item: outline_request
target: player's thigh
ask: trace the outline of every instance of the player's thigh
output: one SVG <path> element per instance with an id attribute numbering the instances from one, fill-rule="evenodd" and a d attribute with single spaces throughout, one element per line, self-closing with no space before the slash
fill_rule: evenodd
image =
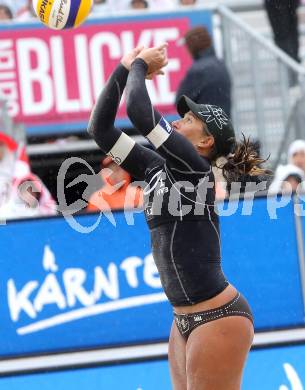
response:
<path id="1" fill-rule="evenodd" d="M 253 340 L 254 332 L 252 323 L 245 317 L 233 316 L 219 319 L 205 324 L 195 328 L 189 337 L 186 348 L 187 389 L 196 390 L 239 390 L 244 366 L 247 356 Z"/>
<path id="2" fill-rule="evenodd" d="M 169 344 L 169 349 L 168 353 L 171 377 L 172 380 L 173 390 L 187 390 L 186 381 L 186 342 L 179 332 L 178 327 L 177 329 L 176 325 L 174 321 L 173 322 L 170 335 Z"/>

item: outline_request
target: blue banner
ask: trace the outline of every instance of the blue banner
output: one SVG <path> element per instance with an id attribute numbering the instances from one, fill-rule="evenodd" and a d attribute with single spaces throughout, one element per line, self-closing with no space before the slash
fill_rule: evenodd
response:
<path id="1" fill-rule="evenodd" d="M 113 215 L 113 221 L 103 215 L 96 229 L 89 234 L 82 234 L 73 229 L 62 217 L 9 223 L 0 229 L 1 251 L 0 255 L 1 273 L 0 280 L 2 292 L 0 299 L 1 334 L 0 356 L 58 351 L 167 340 L 172 320 L 172 310 L 164 295 L 150 249 L 149 234 L 143 215 L 118 212 Z M 228 278 L 248 298 L 254 313 L 256 329 L 289 327 L 304 324 L 304 314 L 299 269 L 292 202 L 288 200 L 287 205 L 276 210 L 277 219 L 272 219 L 272 206 L 267 199 L 257 199 L 254 203 L 252 216 L 246 216 L 250 205 L 245 200 L 235 204 L 238 210 L 233 215 L 221 218 L 222 249 L 224 270 Z M 98 221 L 98 214 L 77 217 L 74 222 L 88 228 Z"/>
<path id="2" fill-rule="evenodd" d="M 242 388 L 244 390 L 274 390 L 302 390 L 305 386 L 305 368 L 304 364 L 305 356 L 305 345 L 299 345 L 297 346 L 279 347 L 267 349 L 262 349 L 251 351 L 245 369 Z"/>
<path id="3" fill-rule="evenodd" d="M 255 325 L 257 330 L 272 328 L 295 326 L 304 324 L 304 312 L 297 245 L 293 200 L 287 197 L 282 199 L 274 197 L 255 199 L 253 209 L 251 213 L 251 201 L 245 200 L 235 204 L 236 210 L 233 216 L 221 217 L 221 230 L 223 265 L 226 276 L 248 299 L 254 313 Z M 280 202 L 286 206 L 279 207 Z"/>
<path id="4" fill-rule="evenodd" d="M 89 234 L 81 234 L 72 229 L 63 218 L 55 218 L 9 224 L 0 230 L 1 242 L 5 243 L 0 255 L 1 269 L 1 284 L 4 292 L 0 299 L 1 330 L 2 340 L 0 347 L 0 355 L 48 351 L 62 349 L 79 348 L 141 342 L 167 339 L 172 319 L 171 310 L 161 287 L 159 277 L 150 252 L 148 230 L 142 214 L 135 215 L 135 226 L 127 225 L 124 214 L 118 212 L 115 216 L 116 227 L 112 225 L 106 218 L 102 218 L 99 228 Z M 78 221 L 85 225 L 91 224 L 97 219 L 97 215 L 78 217 Z"/>

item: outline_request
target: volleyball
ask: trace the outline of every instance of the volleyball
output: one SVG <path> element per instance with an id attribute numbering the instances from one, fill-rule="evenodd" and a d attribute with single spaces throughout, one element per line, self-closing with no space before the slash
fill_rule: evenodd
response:
<path id="1" fill-rule="evenodd" d="M 38 17 L 42 23 L 49 27 L 53 29 L 59 30 L 63 29 L 74 28 L 78 26 L 85 21 L 91 10 L 93 4 L 93 0 L 32 0 L 34 9 Z"/>

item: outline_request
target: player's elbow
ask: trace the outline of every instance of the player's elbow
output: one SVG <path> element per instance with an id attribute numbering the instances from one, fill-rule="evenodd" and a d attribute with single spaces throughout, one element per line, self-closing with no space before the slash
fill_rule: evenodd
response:
<path id="1" fill-rule="evenodd" d="M 104 142 L 105 134 L 107 130 L 105 127 L 100 125 L 94 121 L 89 122 L 87 129 L 87 133 L 91 136 L 90 137 L 94 139 L 97 144 L 99 145 Z"/>
<path id="2" fill-rule="evenodd" d="M 96 129 L 94 125 L 93 127 L 93 125 L 89 120 L 89 123 L 87 128 L 87 132 L 94 140 L 96 136 Z"/>
<path id="3" fill-rule="evenodd" d="M 87 132 L 94 140 L 97 140 L 97 138 L 100 138 L 100 133 L 101 133 L 100 129 L 105 126 L 106 122 L 105 118 L 103 118 L 100 112 L 94 108 L 92 112 L 88 123 Z"/>

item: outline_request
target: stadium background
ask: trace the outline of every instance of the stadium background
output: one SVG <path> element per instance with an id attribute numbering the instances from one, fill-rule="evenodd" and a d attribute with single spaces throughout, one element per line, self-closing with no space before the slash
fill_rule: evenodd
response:
<path id="1" fill-rule="evenodd" d="M 89 386 L 93 389 L 168 389 L 170 385 L 166 356 L 166 348 L 172 311 L 164 296 L 151 257 L 146 226 L 142 213 L 114 212 L 115 225 L 103 216 L 96 230 L 89 234 L 78 233 L 61 217 L 8 221 L 0 230 L 1 252 L 0 345 L 0 389 L 33 388 L 82 389 Z M 72 156 L 83 157 L 98 173 L 102 155 L 85 133 L 86 123 L 96 94 L 125 49 L 137 42 L 140 36 L 150 44 L 157 44 L 165 40 L 169 42 L 169 71 L 165 78 L 149 86 L 154 102 L 170 121 L 174 117 L 173 96 L 179 80 L 191 62 L 184 48 L 175 43 L 192 25 L 205 24 L 213 34 L 218 53 L 228 59 L 232 71 L 236 98 L 234 113 L 238 130 L 258 135 L 261 130 L 261 117 L 250 114 L 260 108 L 264 114 L 263 150 L 273 155 L 270 163 L 285 157 L 281 140 L 292 112 L 294 96 L 283 96 L 270 107 L 259 101 L 267 88 L 265 79 L 254 80 L 254 85 L 246 84 L 247 90 L 256 89 L 247 108 L 242 105 L 242 88 L 234 71 L 241 66 L 246 75 L 252 52 L 247 59 L 234 57 L 239 50 L 234 31 L 246 24 L 262 54 L 257 59 L 257 67 L 275 66 L 273 83 L 285 88 L 285 70 L 293 66 L 274 46 L 271 52 L 273 63 L 266 58 L 270 33 L 264 20 L 260 2 L 250 2 L 241 7 L 236 1 L 233 13 L 224 6 L 167 13 L 131 14 L 105 18 L 93 16 L 79 29 L 62 33 L 49 31 L 37 23 L 16 23 L 0 27 L 1 58 L 11 59 L 2 70 L 1 84 L 8 83 L 4 74 L 13 73 L 9 86 L 15 93 L 7 108 L 14 119 L 11 132 L 27 140 L 32 168 L 57 198 L 56 178 L 60 166 L 65 159 Z M 304 201 L 297 197 L 256 198 L 251 212 L 251 198 L 233 201 L 233 211 L 221 217 L 224 271 L 249 299 L 254 310 L 256 331 L 255 341 L 246 367 L 243 390 L 269 389 L 300 390 L 305 386 L 305 355 L 304 306 L 305 287 L 304 258 Z M 65 193 L 69 204 L 80 198 L 85 184 L 80 184 Z M 81 226 L 92 226 L 99 218 L 98 214 L 84 215 L 75 218 Z M 82 173 L 91 173 L 80 163 L 69 170 L 66 181 L 72 180 Z M 118 122 L 128 133 L 137 137 L 126 117 L 123 104 Z M 288 132 L 291 137 L 302 135 L 295 123 Z M 283 111 L 284 103 L 288 112 L 281 119 L 275 114 Z M 293 64 L 301 80 L 305 74 Z M 232 31 L 229 44 L 225 32 Z M 136 219 L 134 225 L 127 224 L 132 218 Z M 219 205 L 227 210 L 228 203 Z"/>

